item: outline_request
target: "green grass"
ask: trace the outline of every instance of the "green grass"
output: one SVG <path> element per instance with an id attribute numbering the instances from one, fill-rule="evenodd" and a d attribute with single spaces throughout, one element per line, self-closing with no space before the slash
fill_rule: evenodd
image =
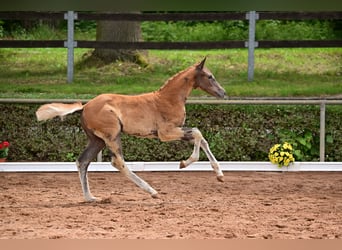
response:
<path id="1" fill-rule="evenodd" d="M 204 56 L 208 56 L 207 67 L 213 72 L 217 79 L 225 88 L 229 96 L 268 96 L 272 97 L 305 96 L 318 96 L 337 95 L 342 93 L 342 48 L 320 49 L 256 49 L 255 58 L 255 73 L 253 82 L 247 82 L 247 49 L 239 49 L 198 51 L 167 51 L 151 50 L 148 54 L 149 67 L 144 68 L 132 63 L 118 62 L 103 66 L 85 66 L 84 61 L 91 51 L 84 49 L 75 49 L 75 56 L 76 65 L 75 69 L 74 82 L 70 84 L 66 83 L 66 49 L 51 49 L 0 49 L 0 98 L 91 98 L 101 93 L 109 93 L 136 94 L 156 90 L 170 77 L 179 71 L 201 60 Z M 199 96 L 206 95 L 199 91 L 194 91 L 192 95 Z"/>

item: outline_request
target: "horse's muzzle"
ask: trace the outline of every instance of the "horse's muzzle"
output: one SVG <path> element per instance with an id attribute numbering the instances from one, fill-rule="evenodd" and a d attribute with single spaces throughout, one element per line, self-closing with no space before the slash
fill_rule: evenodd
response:
<path id="1" fill-rule="evenodd" d="M 225 91 L 225 90 L 222 89 L 216 92 L 216 97 L 220 98 L 221 99 L 227 99 L 228 96 L 227 95 Z"/>

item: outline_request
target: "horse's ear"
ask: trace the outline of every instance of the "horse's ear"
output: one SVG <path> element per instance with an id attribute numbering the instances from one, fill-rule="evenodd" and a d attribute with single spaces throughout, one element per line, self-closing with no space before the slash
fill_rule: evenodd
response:
<path id="1" fill-rule="evenodd" d="M 206 60 L 206 56 L 197 66 L 196 68 L 200 70 L 202 70 L 204 66 Z"/>

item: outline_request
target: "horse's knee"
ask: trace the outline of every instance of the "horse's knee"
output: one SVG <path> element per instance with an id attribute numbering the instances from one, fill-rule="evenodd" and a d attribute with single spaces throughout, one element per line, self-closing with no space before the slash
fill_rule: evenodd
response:
<path id="1" fill-rule="evenodd" d="M 199 129 L 195 128 L 194 129 L 193 127 L 192 132 L 194 143 L 198 145 L 198 144 L 203 143 L 201 142 L 205 139 L 204 138 L 202 134 Z"/>
<path id="2" fill-rule="evenodd" d="M 197 128 L 193 128 L 193 132 L 195 136 L 200 137 L 202 137 L 202 135 L 201 131 Z"/>
<path id="3" fill-rule="evenodd" d="M 205 148 L 208 148 L 209 146 L 208 142 L 203 138 L 202 138 L 201 142 L 201 146 Z"/>

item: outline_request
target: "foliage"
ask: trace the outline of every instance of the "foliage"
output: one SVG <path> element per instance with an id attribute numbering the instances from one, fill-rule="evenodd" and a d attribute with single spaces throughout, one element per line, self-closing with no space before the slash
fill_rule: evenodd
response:
<path id="1" fill-rule="evenodd" d="M 10 144 L 8 141 L 2 141 L 4 142 L 0 142 L 0 158 L 7 158 Z"/>
<path id="2" fill-rule="evenodd" d="M 236 40 L 246 40 L 248 36 L 248 21 L 244 20 L 226 20 L 224 21 L 146 21 L 141 23 L 142 35 L 145 41 L 213 41 Z M 332 39 L 341 38 L 342 33 L 340 27 L 342 23 L 338 20 L 258 20 L 256 24 L 256 40 L 294 40 L 323 39 Z M 14 37 L 18 39 L 65 39 L 67 27 L 66 22 L 62 22 L 58 25 L 51 25 L 45 22 L 35 20 L 35 25 L 31 25 L 30 29 L 26 28 L 21 22 L 12 20 L 0 21 L 0 37 Z M 96 36 L 96 21 L 76 20 L 75 25 L 76 39 L 87 40 L 95 40 Z"/>
<path id="3" fill-rule="evenodd" d="M 313 20 L 307 21 L 290 21 L 268 20 L 261 20 L 257 22 L 256 29 L 256 40 L 314 40 L 335 39 L 336 35 L 332 26 L 330 22 L 328 21 Z"/>
<path id="4" fill-rule="evenodd" d="M 9 29 L 4 29 L 3 32 L 3 37 L 12 39 L 14 38 L 20 40 L 61 40 L 66 39 L 66 31 L 64 30 L 58 29 L 46 24 L 41 24 L 33 26 L 30 30 L 29 28 L 29 30 L 25 28 L 18 23 L 14 23 L 12 24 L 13 26 Z"/>
<path id="5" fill-rule="evenodd" d="M 145 41 L 212 41 L 235 40 L 244 40 L 247 38 L 248 30 L 248 25 L 243 21 L 227 21 L 221 22 L 217 21 L 209 22 L 195 22 L 179 21 L 177 22 L 143 22 L 142 27 L 143 37 Z"/>
<path id="6" fill-rule="evenodd" d="M 225 21 L 197 22 L 188 22 L 184 21 L 172 22 L 143 22 L 142 25 L 143 36 L 146 41 L 213 41 L 236 40 L 246 40 L 248 36 L 248 22 L 240 20 L 227 20 Z M 295 21 L 267 20 L 259 20 L 256 24 L 256 40 L 291 40 L 334 39 L 339 37 L 338 31 L 335 27 L 335 22 L 323 20 Z"/>
<path id="7" fill-rule="evenodd" d="M 292 144 L 295 150 L 299 148 L 304 156 L 300 159 L 295 156 L 297 161 L 319 161 L 318 151 L 308 150 L 308 146 L 303 146 L 298 143 L 306 134 L 302 131 L 311 131 L 313 138 L 310 142 L 312 148 L 319 148 L 319 143 L 317 139 L 319 131 L 319 108 L 315 106 L 275 105 L 187 105 L 187 118 L 185 126 L 190 127 L 198 127 L 207 140 L 214 155 L 221 161 L 268 161 L 268 151 L 276 143 L 286 140 Z M 63 122 L 58 118 L 45 122 L 37 122 L 35 116 L 38 105 L 20 104 L 0 104 L 2 115 L 0 119 L 0 139 L 11 141 L 11 153 L 8 158 L 9 161 L 74 161 L 84 149 L 87 143 L 86 137 L 80 126 L 80 115 L 77 113 L 67 116 Z M 155 139 L 143 139 L 122 135 L 123 154 L 127 161 L 177 161 L 188 158 L 192 151 L 193 147 L 190 143 L 179 141 L 165 143 Z M 326 161 L 342 161 L 342 123 L 341 119 L 342 111 L 340 106 L 327 106 L 326 132 L 333 143 L 326 143 Z M 103 153 L 105 161 L 110 161 L 110 156 L 106 149 Z M 201 151 L 200 160 L 207 160 L 206 156 Z M 284 130 L 292 130 L 291 134 L 284 135 Z M 292 142 L 297 143 L 296 147 Z"/>
<path id="8" fill-rule="evenodd" d="M 1 39 L 4 35 L 3 21 L 1 19 L 0 21 L 0 37 Z"/>
<path id="9" fill-rule="evenodd" d="M 288 141 L 294 146 L 295 150 L 294 149 L 294 154 L 297 160 L 304 161 L 310 156 L 319 159 L 319 135 L 307 129 L 297 132 L 291 130 L 285 129 L 280 131 L 281 139 L 281 141 Z"/>
<path id="10" fill-rule="evenodd" d="M 282 143 L 284 144 L 276 144 L 272 147 L 270 149 L 268 156 L 271 163 L 276 164 L 280 167 L 286 166 L 287 167 L 292 163 L 295 161 L 293 154 L 293 150 L 292 145 L 287 142 Z"/>

